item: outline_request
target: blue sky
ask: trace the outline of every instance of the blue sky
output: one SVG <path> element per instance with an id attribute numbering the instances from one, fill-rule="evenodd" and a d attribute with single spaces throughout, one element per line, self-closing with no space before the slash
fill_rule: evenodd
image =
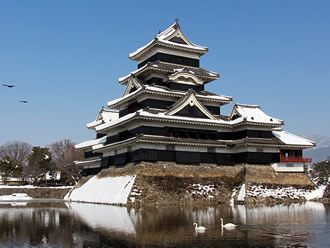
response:
<path id="1" fill-rule="evenodd" d="M 109 101 L 121 96 L 124 90 L 118 83 L 118 78 L 136 69 L 136 62 L 128 60 L 128 55 L 151 40 L 159 31 L 167 28 L 178 18 L 183 31 L 192 42 L 209 47 L 209 53 L 201 58 L 201 67 L 219 73 L 222 78 L 207 85 L 207 90 L 234 97 L 234 102 L 260 105 L 267 114 L 285 120 L 285 129 L 296 134 L 318 134 L 330 136 L 330 45 L 330 1 L 262 1 L 81 1 L 26 1 L 2 0 L 0 6 L 0 83 L 12 83 L 18 86 L 11 89 L 0 86 L 0 145 L 13 140 L 25 141 L 33 145 L 43 146 L 65 138 L 78 142 L 93 138 L 95 134 L 86 128 L 86 123 L 94 120 L 100 108 Z M 229 113 L 232 105 L 223 109 L 223 113 Z M 21 104 L 19 100 L 28 100 L 29 104 Z"/>

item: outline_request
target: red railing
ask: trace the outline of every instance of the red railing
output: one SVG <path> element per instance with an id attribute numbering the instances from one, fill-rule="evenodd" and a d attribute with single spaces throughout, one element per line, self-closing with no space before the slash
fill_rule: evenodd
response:
<path id="1" fill-rule="evenodd" d="M 295 162 L 308 163 L 312 162 L 312 158 L 305 158 L 291 157 L 287 157 L 281 156 L 280 161 L 283 162 Z"/>

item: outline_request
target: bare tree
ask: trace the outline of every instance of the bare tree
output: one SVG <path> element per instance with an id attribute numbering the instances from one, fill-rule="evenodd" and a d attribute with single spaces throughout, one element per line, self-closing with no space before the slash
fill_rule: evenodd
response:
<path id="1" fill-rule="evenodd" d="M 11 141 L 13 142 L 9 142 L 4 145 L 0 147 L 0 157 L 8 156 L 11 160 L 13 164 L 21 165 L 22 166 L 26 166 L 28 162 L 28 157 L 32 150 L 32 146 L 29 144 L 25 142 L 15 141 Z"/>
<path id="2" fill-rule="evenodd" d="M 0 146 L 0 158 L 8 157 L 10 159 L 12 167 L 15 168 L 21 168 L 21 175 L 18 175 L 18 173 L 15 173 L 16 177 L 21 177 L 24 182 L 26 178 L 25 176 L 25 172 L 28 166 L 28 157 L 32 150 L 32 146 L 29 144 L 25 142 L 15 141 L 11 141 L 13 142 L 9 142 L 2 146 Z"/>
<path id="3" fill-rule="evenodd" d="M 74 162 L 81 159 L 82 158 L 82 154 L 75 149 L 74 145 L 75 145 L 72 141 L 68 139 L 66 139 L 53 143 L 49 146 L 52 154 L 53 160 L 55 163 L 57 167 L 61 172 L 61 176 L 62 180 L 61 181 L 67 184 L 75 184 L 80 177 L 79 173 L 81 168 L 77 165 Z"/>

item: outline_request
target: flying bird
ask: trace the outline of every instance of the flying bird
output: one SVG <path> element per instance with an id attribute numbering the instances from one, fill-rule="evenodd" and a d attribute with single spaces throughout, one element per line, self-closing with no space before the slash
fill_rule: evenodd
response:
<path id="1" fill-rule="evenodd" d="M 21 100 L 20 102 L 25 104 L 29 102 L 25 100 Z"/>
<path id="2" fill-rule="evenodd" d="M 11 88 L 15 87 L 15 85 L 3 84 L 2 85 L 6 87 Z"/>

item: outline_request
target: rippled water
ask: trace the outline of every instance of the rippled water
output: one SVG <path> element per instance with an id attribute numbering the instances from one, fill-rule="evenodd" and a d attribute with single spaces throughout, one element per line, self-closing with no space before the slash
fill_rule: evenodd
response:
<path id="1" fill-rule="evenodd" d="M 76 203 L 52 203 L 4 204 L 0 205 L 0 247 L 330 247 L 330 217 L 329 212 L 330 206 L 319 203 L 308 202 L 304 204 L 279 205 L 250 208 L 241 205 L 232 207 L 228 206 L 222 206 L 211 208 L 197 208 L 179 207 L 130 209 L 112 206 Z M 238 224 L 237 228 L 230 230 L 220 228 L 220 217 L 226 222 Z M 195 222 L 208 228 L 204 233 L 196 232 L 193 226 Z"/>

